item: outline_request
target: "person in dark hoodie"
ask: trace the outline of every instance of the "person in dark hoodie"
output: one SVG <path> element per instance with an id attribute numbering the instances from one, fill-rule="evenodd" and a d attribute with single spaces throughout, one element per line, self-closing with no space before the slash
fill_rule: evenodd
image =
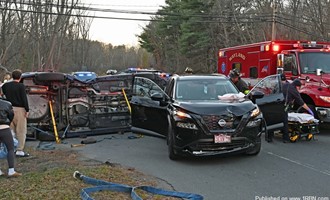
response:
<path id="1" fill-rule="evenodd" d="M 9 126 L 14 117 L 14 114 L 12 106 L 10 102 L 0 99 L 0 142 L 4 143 L 7 149 L 8 172 L 7 176 L 10 177 L 17 177 L 22 175 L 22 174 L 15 171 L 14 166 L 15 158 L 13 137 L 11 131 L 10 126 Z M 1 176 L 5 175 L 4 174 L 0 169 L 0 176 Z"/>
<path id="2" fill-rule="evenodd" d="M 282 81 L 284 81 L 283 86 L 283 94 L 284 96 L 286 109 L 285 110 L 284 119 L 283 136 L 282 138 L 284 143 L 290 142 L 288 131 L 288 113 L 289 107 L 293 107 L 293 105 L 298 105 L 299 107 L 303 107 L 307 112 L 313 116 L 315 116 L 313 112 L 307 105 L 303 100 L 300 95 L 299 90 L 302 84 L 300 80 L 298 79 L 293 80 L 291 84 L 289 82 L 285 80 L 285 78 L 281 76 Z"/>
<path id="3" fill-rule="evenodd" d="M 2 86 L 2 91 L 5 96 L 6 100 L 8 100 L 12 104 L 15 116 L 10 126 L 13 131 L 15 132 L 18 143 L 16 154 L 17 157 L 26 157 L 30 155 L 24 151 L 26 137 L 27 131 L 27 119 L 29 112 L 29 108 L 27 96 L 26 91 L 24 84 L 20 82 L 22 71 L 17 69 L 12 72 L 12 81 L 5 82 Z"/>

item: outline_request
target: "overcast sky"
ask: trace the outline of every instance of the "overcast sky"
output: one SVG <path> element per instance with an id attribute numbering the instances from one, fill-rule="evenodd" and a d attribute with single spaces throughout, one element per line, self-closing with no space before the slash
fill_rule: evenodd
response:
<path id="1" fill-rule="evenodd" d="M 110 19 L 104 19 L 94 18 L 91 26 L 90 37 L 93 40 L 98 40 L 106 43 L 110 43 L 115 46 L 124 44 L 130 46 L 135 46 L 139 43 L 136 35 L 139 35 L 142 31 L 141 27 L 145 27 L 148 23 L 147 21 L 126 20 Z M 143 14 L 133 14 L 125 13 L 126 11 L 130 12 L 134 11 L 147 12 L 155 12 L 159 9 L 161 5 L 165 5 L 165 0 L 82 0 L 83 3 L 92 8 L 111 9 L 117 11 L 123 11 L 123 13 L 107 12 L 94 12 L 89 11 L 91 15 L 106 17 L 137 19 L 150 19 L 150 16 Z"/>

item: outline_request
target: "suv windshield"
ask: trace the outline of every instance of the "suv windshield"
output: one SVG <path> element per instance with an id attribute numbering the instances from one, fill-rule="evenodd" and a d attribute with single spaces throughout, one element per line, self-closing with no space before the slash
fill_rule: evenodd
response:
<path id="1" fill-rule="evenodd" d="M 329 73 L 330 71 L 330 53 L 322 52 L 310 52 L 306 53 L 300 53 L 299 55 L 299 59 L 301 67 L 302 72 L 305 73 L 315 73 L 316 71 L 316 69 L 322 69 L 323 72 Z"/>
<path id="2" fill-rule="evenodd" d="M 218 99 L 218 96 L 221 96 L 229 93 L 238 94 L 239 92 L 231 82 L 227 79 L 214 79 L 210 80 L 204 79 L 195 79 L 193 80 L 181 80 L 177 82 L 175 98 L 178 100 L 214 100 Z"/>

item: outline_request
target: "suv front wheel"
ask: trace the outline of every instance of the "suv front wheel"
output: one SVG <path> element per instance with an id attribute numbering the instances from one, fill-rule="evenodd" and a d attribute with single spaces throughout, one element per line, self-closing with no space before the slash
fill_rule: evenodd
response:
<path id="1" fill-rule="evenodd" d="M 255 146 L 250 150 L 245 153 L 248 155 L 258 155 L 260 153 L 261 147 L 261 138 L 259 137 L 258 136 L 255 142 Z"/>
<path id="2" fill-rule="evenodd" d="M 169 126 L 169 130 L 167 136 L 168 151 L 169 157 L 172 160 L 178 160 L 180 156 L 179 156 L 174 147 L 175 145 L 174 131 L 172 127 L 171 126 L 170 124 Z"/>

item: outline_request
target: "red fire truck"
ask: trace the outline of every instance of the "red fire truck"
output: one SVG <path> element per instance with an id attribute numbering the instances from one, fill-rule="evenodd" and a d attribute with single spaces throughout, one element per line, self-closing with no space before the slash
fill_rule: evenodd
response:
<path id="1" fill-rule="evenodd" d="M 240 71 L 242 78 L 253 85 L 258 81 L 266 76 L 278 73 L 284 73 L 288 80 L 292 80 L 299 77 L 303 85 L 300 91 L 302 97 L 307 104 L 316 112 L 319 119 L 324 122 L 330 123 L 330 42 L 300 41 L 267 41 L 258 43 L 220 49 L 218 59 L 218 73 L 228 75 L 229 71 L 236 68 Z"/>

